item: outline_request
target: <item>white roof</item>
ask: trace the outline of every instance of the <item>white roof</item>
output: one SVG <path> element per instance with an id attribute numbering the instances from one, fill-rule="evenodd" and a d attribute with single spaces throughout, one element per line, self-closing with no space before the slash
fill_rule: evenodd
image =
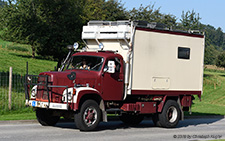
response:
<path id="1" fill-rule="evenodd" d="M 82 37 L 82 39 L 128 39 L 128 41 L 131 37 L 131 26 L 129 21 L 114 21 L 116 22 L 108 21 L 90 21 L 87 26 L 83 26 Z"/>

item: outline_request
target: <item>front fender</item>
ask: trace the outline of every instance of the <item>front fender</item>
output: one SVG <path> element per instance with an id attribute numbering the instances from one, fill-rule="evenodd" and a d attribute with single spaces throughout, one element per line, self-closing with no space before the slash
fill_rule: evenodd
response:
<path id="1" fill-rule="evenodd" d="M 97 90 L 93 88 L 89 87 L 78 87 L 80 88 L 75 88 L 76 90 L 76 94 L 75 94 L 73 99 L 74 103 L 74 110 L 78 110 L 79 106 L 79 104 L 83 96 L 90 95 L 88 96 L 93 95 L 93 97 L 97 95 L 98 96 L 101 98 L 100 92 Z"/>

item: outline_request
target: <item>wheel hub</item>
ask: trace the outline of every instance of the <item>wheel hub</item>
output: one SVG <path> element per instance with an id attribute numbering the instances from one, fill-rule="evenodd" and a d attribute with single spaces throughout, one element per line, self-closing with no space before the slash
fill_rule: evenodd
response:
<path id="1" fill-rule="evenodd" d="M 83 119 L 86 125 L 91 126 L 96 122 L 97 118 L 97 112 L 95 108 L 93 107 L 88 107 L 85 111 L 83 117 Z"/>
<path id="2" fill-rule="evenodd" d="M 173 106 L 169 108 L 167 112 L 167 117 L 169 122 L 172 123 L 176 121 L 178 116 L 178 112 L 176 108 Z"/>

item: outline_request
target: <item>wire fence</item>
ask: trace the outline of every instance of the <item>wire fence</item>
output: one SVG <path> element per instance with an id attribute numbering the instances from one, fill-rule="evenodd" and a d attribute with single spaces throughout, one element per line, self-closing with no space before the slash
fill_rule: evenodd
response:
<path id="1" fill-rule="evenodd" d="M 3 113 L 10 110 L 19 110 L 20 109 L 25 108 L 25 92 L 24 87 L 25 77 L 25 73 L 24 75 L 16 74 L 12 74 L 12 83 L 11 100 L 11 104 L 10 104 L 9 99 L 9 72 L 0 72 L 0 113 Z M 9 107 L 9 103 L 10 105 Z M 10 108 L 11 106 L 11 109 Z"/>

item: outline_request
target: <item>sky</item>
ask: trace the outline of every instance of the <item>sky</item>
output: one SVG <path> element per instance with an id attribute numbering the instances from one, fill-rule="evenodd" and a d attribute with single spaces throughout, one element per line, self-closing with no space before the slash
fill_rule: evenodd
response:
<path id="1" fill-rule="evenodd" d="M 208 24 L 213 26 L 216 28 L 221 27 L 224 33 L 225 31 L 225 0 L 121 0 L 121 4 L 122 2 L 127 10 L 131 10 L 133 7 L 138 8 L 139 8 L 141 4 L 145 7 L 146 6 L 150 4 L 154 4 L 156 9 L 160 7 L 160 12 L 164 14 L 171 14 L 177 17 L 179 19 L 176 21 L 181 21 L 179 20 L 182 14 L 182 11 L 187 12 L 188 10 L 190 11 L 194 10 L 197 14 L 198 13 L 201 18 L 200 22 L 207 25 Z"/>

